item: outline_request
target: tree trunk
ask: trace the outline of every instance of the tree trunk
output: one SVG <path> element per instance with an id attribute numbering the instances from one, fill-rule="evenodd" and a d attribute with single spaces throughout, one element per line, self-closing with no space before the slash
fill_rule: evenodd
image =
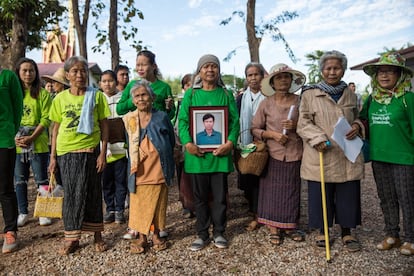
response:
<path id="1" fill-rule="evenodd" d="M 12 22 L 12 29 L 13 31 L 11 43 L 9 48 L 10 52 L 9 58 L 7 66 L 9 68 L 14 68 L 20 58 L 25 57 L 25 53 L 27 42 L 28 30 L 27 21 L 28 15 L 30 8 L 25 5 L 20 9 L 16 11 Z"/>
<path id="2" fill-rule="evenodd" d="M 87 58 L 87 25 L 89 16 L 90 4 L 90 0 L 85 0 L 83 17 L 82 18 L 82 22 L 81 24 L 79 13 L 79 2 L 78 0 L 74 0 L 72 1 L 73 7 L 73 13 L 75 28 L 77 33 L 79 46 L 79 55 L 83 56 L 86 60 Z"/>
<path id="3" fill-rule="evenodd" d="M 254 0 L 248 0 L 247 3 L 247 11 L 246 28 L 248 44 L 251 62 L 260 62 L 259 51 L 261 40 L 260 38 L 257 38 L 255 30 L 255 5 L 256 1 Z"/>
<path id="4" fill-rule="evenodd" d="M 117 27 L 117 22 L 118 6 L 117 0 L 111 0 L 110 3 L 110 8 L 109 29 L 108 27 L 109 34 L 109 38 L 111 53 L 111 64 L 113 71 L 115 68 L 119 63 L 120 58 L 119 49 L 119 45 Z"/>

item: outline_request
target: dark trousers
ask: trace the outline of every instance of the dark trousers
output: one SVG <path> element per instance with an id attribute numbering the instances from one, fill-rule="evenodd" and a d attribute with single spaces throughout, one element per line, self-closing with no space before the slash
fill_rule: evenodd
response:
<path id="1" fill-rule="evenodd" d="M 255 214 L 257 214 L 258 207 L 259 187 L 259 183 L 260 177 L 255 175 L 249 174 L 238 174 L 240 187 L 244 192 L 244 196 L 248 202 L 249 208 L 249 212 L 251 212 Z"/>
<path id="2" fill-rule="evenodd" d="M 4 233 L 11 231 L 17 231 L 17 223 L 18 211 L 16 194 L 14 188 L 14 168 L 16 157 L 16 148 L 9 149 L 5 148 L 0 148 L 0 201 L 2 208 L 5 227 L 4 229 Z"/>
<path id="3" fill-rule="evenodd" d="M 106 205 L 106 211 L 111 212 L 115 211 L 118 212 L 122 212 L 124 211 L 126 195 L 127 195 L 127 171 L 128 161 L 126 157 L 125 157 L 114 162 L 108 163 L 103 172 L 103 176 L 102 181 L 104 200 Z"/>
<path id="4" fill-rule="evenodd" d="M 372 161 L 372 165 L 374 177 L 376 183 L 378 196 L 380 200 L 380 205 L 384 216 L 385 226 L 385 234 L 388 236 L 399 237 L 400 227 L 399 228 L 400 216 L 400 209 L 401 207 L 403 221 L 403 225 L 405 236 L 405 241 L 412 243 L 414 243 L 414 187 L 413 183 L 414 175 L 414 165 L 403 165 Z"/>
<path id="5" fill-rule="evenodd" d="M 196 216 L 196 226 L 197 234 L 201 239 L 205 240 L 209 238 L 209 234 L 208 232 L 211 222 L 213 223 L 213 237 L 224 234 L 227 220 L 226 212 L 227 210 L 227 192 L 228 190 L 227 173 L 206 173 L 204 174 L 192 174 L 192 183 Z M 209 196 L 211 192 L 212 197 L 211 208 L 209 205 Z"/>
<path id="6" fill-rule="evenodd" d="M 361 224 L 361 211 L 360 188 L 360 180 L 355 180 L 342 183 L 325 183 L 326 199 L 327 212 L 328 226 L 331 227 L 334 221 L 342 227 L 345 228 L 355 228 L 356 226 Z M 314 229 L 323 229 L 323 221 L 321 187 L 320 182 L 312 181 L 308 181 L 308 197 L 309 203 L 308 207 L 309 219 L 309 228 Z"/>

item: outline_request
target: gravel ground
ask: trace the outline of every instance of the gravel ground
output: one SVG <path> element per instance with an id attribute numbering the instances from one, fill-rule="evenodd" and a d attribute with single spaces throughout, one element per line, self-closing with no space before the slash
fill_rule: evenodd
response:
<path id="1" fill-rule="evenodd" d="M 306 185 L 303 185 L 300 228 L 307 233 L 305 242 L 297 243 L 287 239 L 278 248 L 268 242 L 268 232 L 264 226 L 253 232 L 247 232 L 243 229 L 250 219 L 247 213 L 247 205 L 242 193 L 237 187 L 234 174 L 230 174 L 230 201 L 227 234 L 230 244 L 228 249 L 222 250 L 215 248 L 213 244 L 198 252 L 191 252 L 188 248 L 194 237 L 194 219 L 183 219 L 176 186 L 170 188 L 167 221 L 167 229 L 170 234 L 169 239 L 170 246 L 167 250 L 159 252 L 149 249 L 146 254 L 136 255 L 129 254 L 129 242 L 121 239 L 127 224 L 120 225 L 112 224 L 105 226 L 104 237 L 109 246 L 109 250 L 103 253 L 95 253 L 93 249 L 93 235 L 84 233 L 81 240 L 81 249 L 68 256 L 60 256 L 56 253 L 61 246 L 63 238 L 62 220 L 55 220 L 52 226 L 40 227 L 36 218 L 32 218 L 27 225 L 19 229 L 20 250 L 14 253 L 0 255 L 0 275 L 234 275 L 408 275 L 414 275 L 414 257 L 402 256 L 397 249 L 385 252 L 381 252 L 375 249 L 375 244 L 382 239 L 383 220 L 370 167 L 367 165 L 365 178 L 362 183 L 362 225 L 353 232 L 362 242 L 362 251 L 350 254 L 343 248 L 337 227 L 333 229 L 334 242 L 331 248 L 331 263 L 326 262 L 325 251 L 314 246 L 315 232 L 307 231 L 307 206 Z M 34 188 L 31 188 L 30 206 L 33 207 L 35 195 Z M 0 228 L 4 227 L 0 221 Z"/>

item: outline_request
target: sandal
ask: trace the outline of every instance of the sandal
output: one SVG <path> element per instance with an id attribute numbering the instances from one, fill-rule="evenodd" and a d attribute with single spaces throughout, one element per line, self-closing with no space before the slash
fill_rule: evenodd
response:
<path id="1" fill-rule="evenodd" d="M 378 246 L 376 246 L 378 250 L 389 250 L 393 248 L 399 247 L 401 243 L 400 239 L 395 237 L 387 237 L 380 243 L 376 245 Z"/>
<path id="2" fill-rule="evenodd" d="M 280 233 L 273 233 L 271 234 L 270 235 L 270 243 L 274 245 L 278 245 L 278 246 L 282 244 L 282 239 Z"/>
<path id="3" fill-rule="evenodd" d="M 63 256 L 68 255 L 71 253 L 74 253 L 79 247 L 79 240 L 65 240 L 64 243 L 63 247 L 59 250 L 59 254 Z"/>
<path id="4" fill-rule="evenodd" d="M 107 246 L 103 240 L 99 241 L 95 241 L 94 244 L 95 248 L 95 252 L 103 252 L 107 250 Z"/>
<path id="5" fill-rule="evenodd" d="M 324 248 L 326 247 L 325 240 L 325 236 L 321 234 L 322 235 L 317 235 L 315 239 L 315 243 L 317 247 Z"/>
<path id="6" fill-rule="evenodd" d="M 305 240 L 305 235 L 302 231 L 295 229 L 291 230 L 287 230 L 285 231 L 286 235 L 294 241 L 297 242 L 301 242 Z"/>
<path id="7" fill-rule="evenodd" d="M 350 252 L 355 252 L 360 250 L 361 248 L 361 246 L 358 240 L 352 236 L 351 235 L 347 235 L 343 237 L 342 240 L 344 247 Z"/>
<path id="8" fill-rule="evenodd" d="M 400 253 L 404 255 L 409 256 L 414 255 L 414 243 L 404 242 L 404 243 L 400 248 Z"/>
<path id="9" fill-rule="evenodd" d="M 141 254 L 145 252 L 145 248 L 147 247 L 147 242 L 145 240 L 139 239 L 141 240 L 135 240 L 131 241 L 130 246 L 130 252 L 133 254 Z"/>
<path id="10" fill-rule="evenodd" d="M 166 249 L 167 249 L 168 245 L 166 240 L 163 238 L 161 238 L 157 241 L 153 240 L 153 246 L 152 246 L 154 250 L 158 252 L 158 251 L 162 251 Z"/>

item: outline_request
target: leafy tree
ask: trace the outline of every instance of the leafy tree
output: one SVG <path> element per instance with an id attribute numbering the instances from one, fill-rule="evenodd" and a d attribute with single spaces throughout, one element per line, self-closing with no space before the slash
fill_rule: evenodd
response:
<path id="1" fill-rule="evenodd" d="M 236 77 L 235 75 L 224 75 L 223 74 L 222 79 L 224 83 L 227 87 L 231 87 L 231 89 L 236 90 L 243 88 L 245 79 L 243 78 Z"/>
<path id="2" fill-rule="evenodd" d="M 230 23 L 233 17 L 237 16 L 243 19 L 246 23 L 246 30 L 250 56 L 250 61 L 260 62 L 259 50 L 262 39 L 265 35 L 270 35 L 273 41 L 277 42 L 281 41 L 284 45 L 287 52 L 291 60 L 295 63 L 297 60 L 294 54 L 284 36 L 277 25 L 284 23 L 298 17 L 297 12 L 284 11 L 281 15 L 266 21 L 261 20 L 261 21 L 257 26 L 255 23 L 255 0 L 247 0 L 247 6 L 246 13 L 243 11 L 234 11 L 231 17 L 221 21 L 219 25 L 226 25 Z M 236 54 L 237 48 L 234 48 L 224 59 L 224 61 L 228 61 Z"/>
<path id="3" fill-rule="evenodd" d="M 178 76 L 180 77 L 172 78 L 168 77 L 164 79 L 163 80 L 170 85 L 172 92 L 173 95 L 176 96 L 181 93 L 181 82 L 182 76 Z"/>
<path id="4" fill-rule="evenodd" d="M 309 67 L 308 72 L 308 83 L 310 84 L 314 84 L 319 82 L 322 80 L 322 76 L 320 72 L 318 63 L 321 57 L 324 53 L 325 52 L 320 50 L 316 50 L 313 52 L 305 55 L 306 59 L 312 63 L 310 63 L 304 64 Z"/>
<path id="5" fill-rule="evenodd" d="M 96 37 L 98 40 L 98 44 L 92 47 L 93 52 L 99 52 L 104 53 L 109 47 L 111 51 L 111 60 L 112 68 L 119 64 L 121 60 L 120 57 L 118 33 L 118 27 L 121 31 L 122 38 L 126 41 L 131 41 L 130 47 L 135 48 L 138 53 L 142 48 L 142 40 L 136 40 L 136 36 L 138 32 L 137 23 L 137 19 L 144 19 L 143 13 L 137 8 L 135 6 L 134 0 L 123 0 L 119 1 L 115 0 L 110 0 L 110 6 L 108 28 L 106 29 L 101 28 L 102 24 L 100 22 L 99 17 L 105 12 L 106 6 L 104 2 L 99 2 L 93 7 L 92 16 L 96 18 L 96 21 L 92 24 L 98 31 Z M 119 20 L 122 23 L 118 23 Z"/>
<path id="6" fill-rule="evenodd" d="M 46 38 L 46 32 L 51 26 L 59 21 L 60 17 L 65 10 L 65 7 L 61 6 L 58 0 L 22 0 L 16 1 L 4 0 L 0 0 L 0 63 L 3 67 L 12 69 L 20 58 L 25 56 L 26 49 L 31 50 L 37 48 L 41 48 L 41 42 Z"/>

